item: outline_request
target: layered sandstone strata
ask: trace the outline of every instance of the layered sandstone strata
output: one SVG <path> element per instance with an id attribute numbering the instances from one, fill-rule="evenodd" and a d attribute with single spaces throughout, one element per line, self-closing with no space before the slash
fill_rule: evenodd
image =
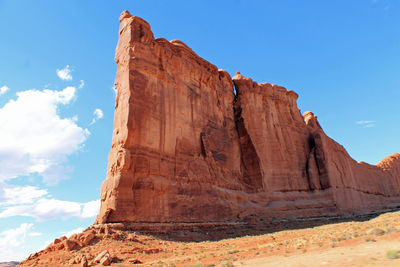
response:
<path id="1" fill-rule="evenodd" d="M 213 222 L 238 221 L 252 214 L 262 217 L 301 217 L 358 213 L 393 207 L 400 203 L 400 154 L 394 154 L 376 166 L 355 162 L 340 145 L 325 135 L 315 116 L 310 112 L 301 115 L 296 102 L 298 94 L 282 87 L 266 83 L 259 84 L 237 73 L 232 79 L 229 74 L 196 55 L 187 45 L 180 41 L 168 41 L 162 38 L 155 39 L 149 24 L 142 19 L 131 15 L 126 11 L 121 14 L 119 37 L 115 58 L 118 66 L 115 84 L 117 91 L 113 138 L 106 180 L 101 187 L 101 209 L 96 223 L 117 222 Z"/>

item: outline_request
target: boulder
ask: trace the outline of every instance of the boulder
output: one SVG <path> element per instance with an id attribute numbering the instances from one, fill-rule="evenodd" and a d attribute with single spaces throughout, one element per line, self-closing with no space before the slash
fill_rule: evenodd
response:
<path id="1" fill-rule="evenodd" d="M 93 261 L 97 263 L 99 263 L 103 257 L 106 257 L 104 256 L 109 255 L 108 251 L 106 250 L 103 251 L 97 255 Z"/>
<path id="2" fill-rule="evenodd" d="M 82 258 L 80 262 L 81 266 L 82 267 L 87 267 L 88 266 L 88 262 L 86 257 L 84 256 L 82 256 Z"/>

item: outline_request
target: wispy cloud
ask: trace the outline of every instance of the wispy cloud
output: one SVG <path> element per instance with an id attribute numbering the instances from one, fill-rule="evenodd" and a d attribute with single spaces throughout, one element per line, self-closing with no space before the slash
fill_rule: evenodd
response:
<path id="1" fill-rule="evenodd" d="M 357 124 L 363 127 L 364 128 L 370 128 L 375 127 L 376 123 L 375 125 L 376 121 L 372 120 L 359 120 L 361 121 L 356 121 L 356 125 Z"/>
<path id="2" fill-rule="evenodd" d="M 8 87 L 4 85 L 5 86 L 0 87 L 0 95 L 5 94 L 8 90 L 9 92 L 9 87 Z"/>
<path id="3" fill-rule="evenodd" d="M 104 115 L 102 110 L 98 108 L 96 108 L 93 113 L 93 117 L 94 116 L 90 124 L 91 125 L 93 124 L 100 119 L 103 118 Z"/>
<path id="4" fill-rule="evenodd" d="M 4 206 L 15 205 L 28 204 L 32 203 L 37 199 L 42 197 L 48 194 L 48 191 L 34 186 L 22 186 L 8 185 L 0 182 L 0 207 Z"/>
<path id="5" fill-rule="evenodd" d="M 72 76 L 71 74 L 72 70 L 71 70 L 69 65 L 67 65 L 62 69 L 57 69 L 56 72 L 58 77 L 62 80 L 70 81 L 72 80 Z"/>
<path id="6" fill-rule="evenodd" d="M 85 84 L 84 80 L 80 80 L 80 83 L 78 87 L 79 89 L 83 88 Z"/>
<path id="7" fill-rule="evenodd" d="M 16 251 L 21 245 L 25 243 L 26 236 L 29 231 L 34 225 L 30 223 L 22 223 L 19 227 L 11 229 L 6 230 L 0 233 L 0 259 L 3 261 L 21 260 L 22 258 L 26 256 L 24 252 L 20 251 Z"/>
<path id="8" fill-rule="evenodd" d="M 360 120 L 362 121 L 357 121 L 356 124 L 368 124 L 375 123 L 375 121 L 371 120 Z"/>

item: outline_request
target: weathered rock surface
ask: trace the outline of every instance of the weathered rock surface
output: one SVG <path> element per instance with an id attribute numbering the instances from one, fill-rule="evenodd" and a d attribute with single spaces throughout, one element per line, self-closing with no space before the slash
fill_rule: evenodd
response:
<path id="1" fill-rule="evenodd" d="M 326 136 L 313 113 L 307 112 L 302 116 L 297 106 L 297 94 L 280 86 L 264 83 L 258 83 L 238 73 L 232 79 L 229 74 L 196 55 L 187 45 L 180 41 L 168 41 L 162 38 L 155 39 L 149 24 L 142 19 L 131 15 L 126 11 L 121 14 L 119 37 L 115 59 L 118 65 L 115 85 L 117 92 L 113 138 L 106 179 L 101 186 L 101 208 L 96 223 L 123 222 L 220 222 L 241 220 L 252 214 L 262 217 L 301 217 L 358 213 L 397 206 L 400 202 L 400 154 L 394 154 L 375 166 L 355 162 L 342 146 Z"/>

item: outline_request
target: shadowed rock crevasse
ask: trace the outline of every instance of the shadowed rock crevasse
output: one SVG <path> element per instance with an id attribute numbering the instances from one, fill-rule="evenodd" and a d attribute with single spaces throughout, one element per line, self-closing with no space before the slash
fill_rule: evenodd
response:
<path id="1" fill-rule="evenodd" d="M 394 154 L 375 166 L 354 161 L 344 148 L 325 134 L 313 113 L 307 112 L 302 116 L 297 106 L 297 94 L 280 86 L 264 83 L 258 83 L 237 73 L 232 79 L 229 74 L 196 55 L 187 45 L 180 41 L 168 41 L 162 38 L 155 39 L 149 24 L 142 19 L 131 15 L 126 11 L 121 14 L 119 36 L 115 59 L 118 66 L 115 84 L 117 92 L 113 137 L 106 180 L 101 185 L 101 208 L 96 223 L 124 222 L 145 223 L 172 222 L 222 222 L 242 220 L 255 213 L 261 218 L 288 218 L 353 214 L 394 207 L 400 204 L 400 154 Z"/>

